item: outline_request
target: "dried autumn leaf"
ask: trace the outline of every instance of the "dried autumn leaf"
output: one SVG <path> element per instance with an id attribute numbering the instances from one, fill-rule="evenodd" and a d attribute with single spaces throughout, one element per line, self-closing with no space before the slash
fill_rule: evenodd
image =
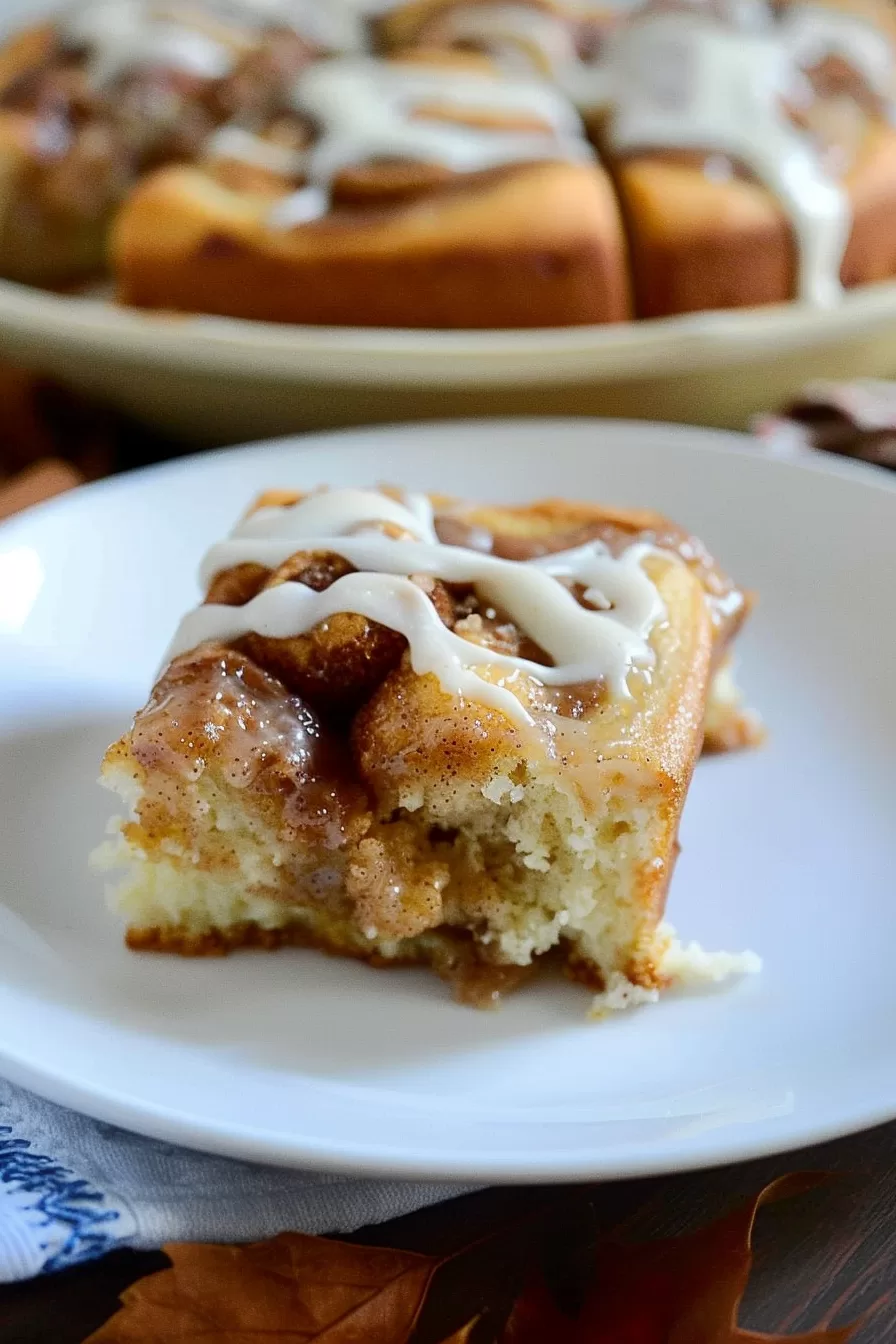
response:
<path id="1" fill-rule="evenodd" d="M 443 1344 L 468 1344 L 472 1337 L 473 1333 L 481 1318 L 478 1316 L 440 1342 Z"/>
<path id="2" fill-rule="evenodd" d="M 356 1245 L 297 1234 L 287 1234 L 245 1247 L 180 1244 L 165 1246 L 173 1266 L 139 1281 L 122 1295 L 123 1307 L 85 1343 L 88 1344 L 190 1344 L 197 1340 L 231 1344 L 407 1344 L 439 1260 L 421 1254 Z"/>
<path id="3" fill-rule="evenodd" d="M 543 1344 L 549 1340 L 554 1344 L 563 1344 L 571 1338 L 577 1323 L 560 1311 L 543 1276 L 540 1272 L 531 1276 L 522 1292 L 515 1301 L 501 1337 L 501 1344 Z"/>
<path id="4" fill-rule="evenodd" d="M 732 1338 L 739 1344 L 846 1344 L 860 1323 L 855 1323 L 848 1326 L 834 1329 L 823 1328 L 794 1336 L 738 1330 Z"/>
<path id="5" fill-rule="evenodd" d="M 689 1235 L 635 1245 L 603 1245 L 599 1251 L 596 1277 L 579 1317 L 562 1344 L 627 1344 L 783 1344 L 844 1344 L 856 1327 L 820 1330 L 799 1336 L 766 1335 L 744 1330 L 737 1325 L 737 1314 L 749 1277 L 752 1261 L 751 1239 L 756 1216 L 761 1205 L 804 1192 L 820 1184 L 824 1177 L 810 1173 L 783 1177 L 767 1186 L 752 1201 L 716 1222 Z"/>
<path id="6" fill-rule="evenodd" d="M 124 1307 L 85 1344 L 190 1344 L 201 1341 L 235 1344 L 408 1344 L 436 1270 L 449 1260 L 292 1234 L 247 1247 L 180 1245 L 167 1247 L 173 1267 L 139 1282 L 124 1294 Z M 515 1302 L 501 1336 L 501 1344 L 845 1344 L 855 1328 L 823 1329 L 800 1336 L 765 1335 L 740 1329 L 736 1319 L 752 1263 L 751 1238 L 757 1211 L 765 1203 L 805 1191 L 824 1178 L 802 1174 L 773 1182 L 748 1204 L 710 1226 L 686 1236 L 636 1245 L 604 1244 L 599 1250 L 594 1279 L 580 1314 L 574 1319 L 560 1312 L 541 1273 L 535 1274 Z M 480 1320 L 485 1327 L 487 1316 L 469 1321 L 441 1344 L 470 1344 Z"/>

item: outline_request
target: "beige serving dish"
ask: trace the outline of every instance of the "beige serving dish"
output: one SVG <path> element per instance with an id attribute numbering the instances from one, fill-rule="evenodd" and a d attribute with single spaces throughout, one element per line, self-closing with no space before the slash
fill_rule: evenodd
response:
<path id="1" fill-rule="evenodd" d="M 528 331 L 454 332 L 284 326 L 227 319 L 144 313 L 96 299 L 62 297 L 0 280 L 0 354 L 101 397 L 150 424 L 198 443 L 246 440 L 303 429 L 420 418 L 529 414 L 634 417 L 741 429 L 755 412 L 778 405 L 809 379 L 896 375 L 896 281 L 852 290 L 838 307 L 820 312 L 797 303 L 607 326 Z"/>

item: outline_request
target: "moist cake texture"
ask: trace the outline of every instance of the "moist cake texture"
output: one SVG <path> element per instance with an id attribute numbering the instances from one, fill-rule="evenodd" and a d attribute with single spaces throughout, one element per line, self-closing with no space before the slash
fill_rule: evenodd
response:
<path id="1" fill-rule="evenodd" d="M 730 648 L 750 601 L 722 572 L 699 542 L 659 515 L 553 501 L 505 509 L 382 489 L 268 493 L 203 563 L 204 603 L 183 618 L 148 702 L 103 761 L 102 779 L 127 805 L 97 857 L 103 868 L 124 870 L 110 889 L 112 904 L 124 915 L 131 948 L 213 955 L 244 946 L 310 945 L 379 965 L 427 963 L 467 1001 L 489 1003 L 543 965 L 555 965 L 594 990 L 602 1007 L 648 998 L 689 967 L 710 978 L 753 963 L 684 955 L 663 919 L 682 806 L 705 731 L 714 750 L 749 744 L 759 736 L 756 719 L 743 709 L 730 672 Z"/>

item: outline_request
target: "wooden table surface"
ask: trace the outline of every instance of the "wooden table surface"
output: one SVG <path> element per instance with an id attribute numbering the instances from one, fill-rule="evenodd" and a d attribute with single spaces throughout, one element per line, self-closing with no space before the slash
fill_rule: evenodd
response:
<path id="1" fill-rule="evenodd" d="M 545 1187 L 491 1188 L 358 1233 L 353 1239 L 436 1254 L 448 1251 L 498 1226 L 518 1224 L 527 1212 L 550 1209 L 553 1252 L 560 1265 L 580 1262 L 598 1237 L 615 1228 L 632 1237 L 673 1235 L 702 1225 L 753 1194 L 771 1178 L 789 1171 L 824 1169 L 839 1178 L 806 1195 L 777 1204 L 761 1213 L 755 1237 L 756 1261 L 742 1312 L 742 1323 L 755 1330 L 800 1332 L 824 1321 L 834 1323 L 868 1316 L 854 1344 L 885 1344 L 896 1339 L 896 1127 L 895 1123 L 813 1149 L 717 1170 L 652 1179 L 557 1189 Z M 119 1292 L 135 1279 L 167 1264 L 162 1254 L 119 1251 L 99 1261 L 54 1275 L 0 1288 L 0 1341 L 4 1344 L 78 1344 L 113 1312 Z M 439 1301 L 435 1299 L 420 1326 L 420 1344 L 435 1344 L 445 1318 Z M 444 1292 L 457 1294 L 457 1288 L 448 1283 Z"/>

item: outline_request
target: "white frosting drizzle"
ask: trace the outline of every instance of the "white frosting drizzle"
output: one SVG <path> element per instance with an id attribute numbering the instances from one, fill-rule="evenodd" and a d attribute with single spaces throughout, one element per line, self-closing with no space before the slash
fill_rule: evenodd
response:
<path id="1" fill-rule="evenodd" d="M 798 291 L 801 298 L 819 305 L 830 305 L 841 296 L 839 271 L 851 224 L 849 201 L 845 190 L 825 173 L 811 139 L 790 123 L 781 105 L 793 82 L 790 61 L 781 39 L 772 34 L 739 31 L 693 12 L 645 15 L 617 33 L 612 42 L 616 84 L 609 138 L 616 153 L 667 148 L 722 153 L 741 163 L 778 197 L 791 219 L 798 243 Z"/>
<path id="2" fill-rule="evenodd" d="M 473 43 L 481 47 L 505 69 L 546 74 L 583 113 L 594 113 L 610 104 L 614 83 L 612 67 L 600 56 L 594 59 L 583 58 L 577 48 L 573 28 L 574 6 L 563 13 L 551 12 L 520 4 L 476 5 L 454 9 L 441 21 L 439 40 L 450 44 Z M 583 5 L 578 10 L 579 19 L 599 17 L 610 27 L 606 12 Z M 639 6 L 644 0 L 631 0 L 631 7 Z"/>
<path id="3" fill-rule="evenodd" d="M 784 13 L 781 25 L 781 36 L 796 64 L 804 69 L 809 69 L 832 57 L 841 59 L 863 79 L 872 93 L 887 103 L 891 103 L 896 95 L 894 72 L 896 68 L 896 54 L 892 43 L 884 32 L 858 14 L 820 4 L 794 4 Z"/>
<path id="4" fill-rule="evenodd" d="M 257 509 L 232 530 L 232 539 L 260 538 L 290 541 L 312 537 L 343 537 L 380 524 L 390 524 L 407 532 L 416 540 L 435 545 L 440 544 L 434 528 L 432 507 L 426 496 L 407 494 L 403 503 L 379 491 L 347 488 L 314 492 L 293 505 Z M 223 567 L 212 558 L 220 548 L 214 547 L 203 563 L 202 577 L 206 583 Z M 283 558 L 293 553 L 290 549 Z"/>
<path id="5" fill-rule="evenodd" d="M 313 64 L 297 78 L 291 99 L 294 110 L 313 119 L 321 133 L 307 155 L 306 176 L 317 203 L 326 208 L 330 184 L 341 170 L 380 158 L 393 158 L 437 164 L 459 173 L 469 173 L 518 162 L 564 159 L 580 161 L 594 158 L 579 117 L 567 99 L 549 85 L 533 79 L 498 79 L 487 75 L 359 58 L 342 58 Z M 460 113 L 485 112 L 499 116 L 536 118 L 546 126 L 543 132 L 478 128 L 414 116 L 420 108 L 437 102 Z M 276 227 L 289 227 L 313 218 L 306 189 L 274 206 L 270 222 Z"/>
<path id="6" fill-rule="evenodd" d="M 144 0 L 93 0 L 61 16 L 59 23 L 62 38 L 67 45 L 87 48 L 87 76 L 94 86 L 106 86 L 130 69 L 158 64 L 209 79 L 221 77 L 229 71 L 237 58 L 239 48 L 218 33 L 205 31 L 193 21 L 197 15 L 186 7 L 148 3 Z"/>
<path id="7" fill-rule="evenodd" d="M 566 17 L 522 4 L 481 4 L 467 8 L 461 7 L 451 10 L 439 23 L 439 40 L 451 44 L 474 43 L 490 53 L 505 67 L 557 76 L 565 67 L 578 61 L 572 26 Z"/>
<path id="8" fill-rule="evenodd" d="M 61 37 L 67 46 L 87 48 L 87 76 L 95 87 L 107 86 L 131 69 L 160 65 L 207 79 L 221 78 L 231 71 L 240 55 L 256 46 L 265 30 L 285 26 L 327 47 L 355 49 L 362 45 L 361 16 L 345 7 L 344 0 L 329 0 L 326 5 L 313 0 L 186 0 L 89 0 L 63 13 L 58 21 Z"/>
<path id="9" fill-rule="evenodd" d="M 534 49 L 558 86 L 583 113 L 610 109 L 609 141 L 616 153 L 668 149 L 692 150 L 737 161 L 776 195 L 791 220 L 798 245 L 798 294 L 809 302 L 828 306 L 841 296 L 839 273 L 852 219 L 847 193 L 825 168 L 810 137 L 788 120 L 782 102 L 800 96 L 799 70 L 833 54 L 843 57 L 888 103 L 894 98 L 894 54 L 886 36 L 860 17 L 812 4 L 794 6 L 777 26 L 765 0 L 730 0 L 713 10 L 682 0 L 682 9 L 670 11 L 643 9 L 608 29 L 600 57 L 585 61 L 578 56 L 568 19 L 520 3 L 461 6 L 443 18 L 439 39 L 449 42 L 478 41 L 503 64 L 513 66 Z"/>
<path id="10" fill-rule="evenodd" d="M 776 25 L 764 0 L 742 0 L 665 12 L 643 7 L 610 28 L 599 59 L 583 60 L 577 54 L 571 19 L 516 0 L 451 8 L 439 21 L 440 42 L 478 41 L 506 66 L 534 65 L 548 71 L 555 87 L 536 78 L 505 77 L 349 55 L 314 63 L 297 78 L 290 99 L 292 110 L 314 123 L 319 136 L 307 152 L 279 145 L 236 124 L 220 128 L 206 144 L 209 156 L 234 158 L 305 182 L 273 206 L 267 219 L 273 228 L 289 229 L 322 218 L 330 207 L 332 181 L 343 169 L 383 158 L 433 163 L 462 175 L 514 163 L 554 159 L 586 161 L 594 156 L 576 110 L 609 109 L 607 140 L 617 154 L 674 148 L 704 153 L 709 163 L 739 163 L 778 198 L 792 223 L 798 249 L 798 294 L 808 302 L 826 306 L 841 297 L 839 271 L 851 224 L 848 194 L 825 168 L 812 138 L 790 122 L 782 103 L 799 100 L 799 73 L 832 55 L 844 59 L 891 110 L 896 102 L 893 44 L 865 18 L 810 1 L 790 6 Z M 220 77 L 272 25 L 291 26 L 337 51 L 362 51 L 364 16 L 390 7 L 392 0 L 119 0 L 91 0 L 59 21 L 64 40 L 88 49 L 88 74 L 96 84 L 109 84 L 128 68 L 160 63 L 208 78 Z M 545 131 L 481 128 L 418 115 L 428 105 L 441 104 L 461 115 L 479 112 L 538 120 Z M 589 0 L 581 0 L 580 13 L 595 13 Z"/>
<path id="11" fill-rule="evenodd" d="M 470 42 L 480 46 L 505 69 L 546 74 L 582 113 L 594 113 L 610 104 L 614 84 L 612 67 L 602 58 L 584 59 L 578 52 L 571 22 L 572 10 L 563 14 L 549 12 L 522 4 L 479 5 L 449 11 L 440 30 L 440 40 L 452 44 Z M 579 17 L 588 17 L 584 7 Z M 643 0 L 632 0 L 634 6 Z"/>
<path id="12" fill-rule="evenodd" d="M 335 552 L 357 568 L 320 593 L 295 581 L 264 590 L 242 607 L 204 604 L 185 616 L 166 655 L 168 660 L 208 640 L 234 640 L 251 632 L 274 638 L 296 637 L 338 613 L 354 612 L 402 633 L 408 641 L 412 666 L 419 675 L 434 674 L 449 694 L 486 704 L 524 725 L 532 718 L 510 688 L 527 676 L 552 687 L 603 679 L 620 698 L 629 694 L 625 678 L 633 667 L 649 667 L 655 659 L 647 636 L 666 611 L 657 589 L 642 566 L 652 547 L 637 543 L 615 558 L 600 541 L 526 562 L 510 561 L 482 552 L 440 544 L 433 528 L 431 506 L 424 496 L 407 496 L 403 504 L 376 491 L 336 490 L 313 493 L 295 506 L 260 510 L 235 528 L 230 539 L 211 548 L 202 565 L 203 582 L 236 564 L 251 562 L 273 568 L 299 550 Z M 553 667 L 472 644 L 446 628 L 432 603 L 411 574 L 475 585 L 480 597 L 495 603 L 552 657 Z M 596 610 L 582 606 L 560 580 L 583 585 Z M 391 538 L 376 525 L 386 523 L 398 527 L 412 539 Z M 490 669 L 496 680 L 486 680 L 476 669 Z"/>
<path id="13" fill-rule="evenodd" d="M 204 148 L 206 154 L 211 158 L 236 160 L 286 176 L 300 176 L 304 169 L 305 159 L 304 152 L 259 136 L 232 122 L 219 128 L 206 142 Z"/>

